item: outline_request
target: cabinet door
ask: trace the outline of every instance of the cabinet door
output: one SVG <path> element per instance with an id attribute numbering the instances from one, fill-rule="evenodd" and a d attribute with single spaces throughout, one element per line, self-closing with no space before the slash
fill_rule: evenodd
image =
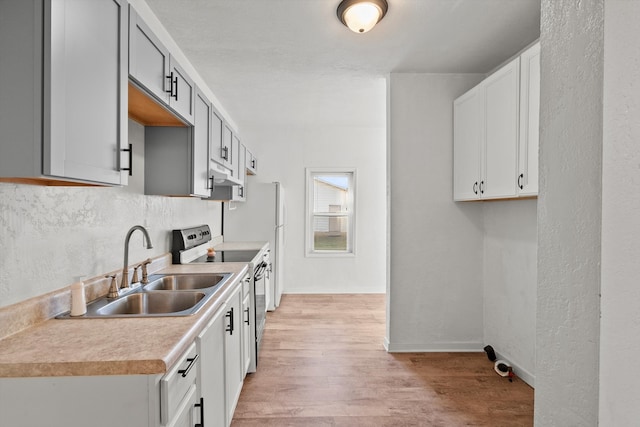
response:
<path id="1" fill-rule="evenodd" d="M 454 200 L 458 201 L 479 199 L 480 195 L 480 166 L 482 126 L 482 93 L 479 85 L 472 89 L 454 101 L 454 183 L 453 188 Z"/>
<path id="2" fill-rule="evenodd" d="M 169 80 L 170 72 L 170 57 L 168 49 L 164 46 L 147 25 L 142 20 L 132 7 L 130 7 L 129 60 L 129 74 L 135 81 L 166 104 L 169 100 L 169 94 L 170 84 Z"/>
<path id="3" fill-rule="evenodd" d="M 245 166 L 247 175 L 256 175 L 257 173 L 257 160 L 249 149 L 245 147 Z"/>
<path id="4" fill-rule="evenodd" d="M 226 427 L 225 382 L 225 320 L 226 306 L 223 306 L 197 338 L 198 351 L 201 356 L 199 377 L 200 393 L 203 399 L 204 407 L 203 411 L 207 427 Z"/>
<path id="5" fill-rule="evenodd" d="M 88 2 L 80 0 L 54 0 L 49 3 L 45 2 L 45 58 L 50 57 L 50 71 L 44 75 L 44 132 L 43 173 L 47 175 L 120 185 L 127 183 L 127 174 L 120 171 L 121 149 L 128 145 L 127 134 L 127 26 L 127 3 L 116 0 L 103 0 Z"/>
<path id="6" fill-rule="evenodd" d="M 540 92 L 540 43 L 538 42 L 521 55 L 520 110 L 519 166 L 518 185 L 518 191 L 520 196 L 538 195 L 538 158 L 539 136 Z"/>
<path id="7" fill-rule="evenodd" d="M 224 164 L 223 153 L 223 120 L 221 115 L 214 110 L 212 112 L 212 120 L 211 124 L 212 132 L 210 147 L 209 153 L 211 161 L 215 162 L 219 164 Z"/>
<path id="8" fill-rule="evenodd" d="M 242 315 L 243 337 L 243 375 L 244 377 L 249 370 L 251 362 L 251 330 L 252 325 L 251 318 L 251 308 L 250 295 L 251 294 L 247 293 L 244 298 L 242 305 Z"/>
<path id="9" fill-rule="evenodd" d="M 242 346 L 242 305 L 241 286 L 239 286 L 236 291 L 232 294 L 227 302 L 225 317 L 225 371 L 227 412 L 227 424 L 230 424 L 240 394 L 244 376 L 243 371 Z"/>
<path id="10" fill-rule="evenodd" d="M 209 174 L 209 154 L 208 154 L 211 135 L 211 105 L 207 98 L 199 91 L 196 92 L 193 139 L 193 194 L 202 197 L 207 197 L 211 196 Z"/>
<path id="11" fill-rule="evenodd" d="M 233 143 L 232 132 L 226 123 L 223 124 L 222 135 L 221 156 L 223 163 L 223 165 L 232 170 L 233 166 Z"/>
<path id="12" fill-rule="evenodd" d="M 518 160 L 517 156 L 518 140 L 519 90 L 519 69 L 520 59 L 516 58 L 486 79 L 483 83 L 484 89 L 485 121 L 484 132 L 485 160 L 482 166 L 481 193 L 481 198 L 498 198 L 513 197 L 517 195 L 516 189 Z"/>
<path id="13" fill-rule="evenodd" d="M 192 79 L 188 75 L 177 63 L 172 56 L 169 75 L 169 79 L 171 82 L 171 88 L 169 99 L 169 105 L 179 114 L 190 123 L 193 123 L 194 117 L 194 109 L 195 85 Z"/>
<path id="14" fill-rule="evenodd" d="M 245 148 L 234 134 L 233 139 L 234 154 L 235 152 L 237 156 L 236 159 L 236 169 L 235 176 L 240 180 L 241 184 L 233 187 L 233 201 L 246 201 L 246 187 Z"/>

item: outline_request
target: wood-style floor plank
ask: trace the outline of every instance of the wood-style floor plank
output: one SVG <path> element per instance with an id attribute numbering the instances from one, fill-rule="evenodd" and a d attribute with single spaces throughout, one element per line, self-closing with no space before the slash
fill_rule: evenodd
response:
<path id="1" fill-rule="evenodd" d="M 533 425 L 533 389 L 517 378 L 512 383 L 493 372 L 493 366 L 484 353 L 387 353 L 383 347 L 385 328 L 385 295 L 358 294 L 354 295 L 284 295 L 280 307 L 268 316 L 256 373 L 247 376 L 232 422 L 233 427 L 259 426 L 264 427 L 330 427 L 476 426 L 509 427 Z"/>

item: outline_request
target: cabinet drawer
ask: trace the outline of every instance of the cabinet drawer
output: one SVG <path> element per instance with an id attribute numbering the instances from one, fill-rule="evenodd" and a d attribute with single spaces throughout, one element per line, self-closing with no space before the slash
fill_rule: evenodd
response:
<path id="1" fill-rule="evenodd" d="M 179 409 L 180 404 L 188 393 L 192 385 L 196 384 L 199 361 L 195 343 L 193 343 L 176 364 L 160 381 L 160 387 L 161 399 L 160 403 L 161 411 L 161 424 L 166 425 L 173 420 Z"/>

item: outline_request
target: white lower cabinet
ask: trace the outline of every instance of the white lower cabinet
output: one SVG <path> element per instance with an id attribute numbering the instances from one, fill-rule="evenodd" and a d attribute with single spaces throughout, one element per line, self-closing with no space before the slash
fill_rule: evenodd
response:
<path id="1" fill-rule="evenodd" d="M 251 364 L 251 329 L 252 325 L 251 316 L 251 294 L 245 293 L 242 305 L 242 318 L 243 340 L 243 369 L 242 367 L 243 377 L 246 376 Z"/>
<path id="2" fill-rule="evenodd" d="M 240 394 L 244 378 L 242 354 L 242 291 L 242 286 L 238 286 L 227 300 L 225 310 L 225 368 L 226 398 L 227 425 L 230 425 Z"/>
<path id="3" fill-rule="evenodd" d="M 226 417 L 225 390 L 225 314 L 226 305 L 223 305 L 218 312 L 197 338 L 198 349 L 201 355 L 200 370 L 200 388 L 203 401 L 203 415 L 206 427 L 223 427 L 227 426 Z"/>

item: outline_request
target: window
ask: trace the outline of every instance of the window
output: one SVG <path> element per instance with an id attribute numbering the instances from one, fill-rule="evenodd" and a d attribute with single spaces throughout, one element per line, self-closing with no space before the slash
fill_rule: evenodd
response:
<path id="1" fill-rule="evenodd" d="M 307 256 L 328 256 L 353 255 L 354 251 L 355 189 L 355 169 L 313 169 L 307 169 L 306 177 L 307 185 L 306 250 Z"/>

